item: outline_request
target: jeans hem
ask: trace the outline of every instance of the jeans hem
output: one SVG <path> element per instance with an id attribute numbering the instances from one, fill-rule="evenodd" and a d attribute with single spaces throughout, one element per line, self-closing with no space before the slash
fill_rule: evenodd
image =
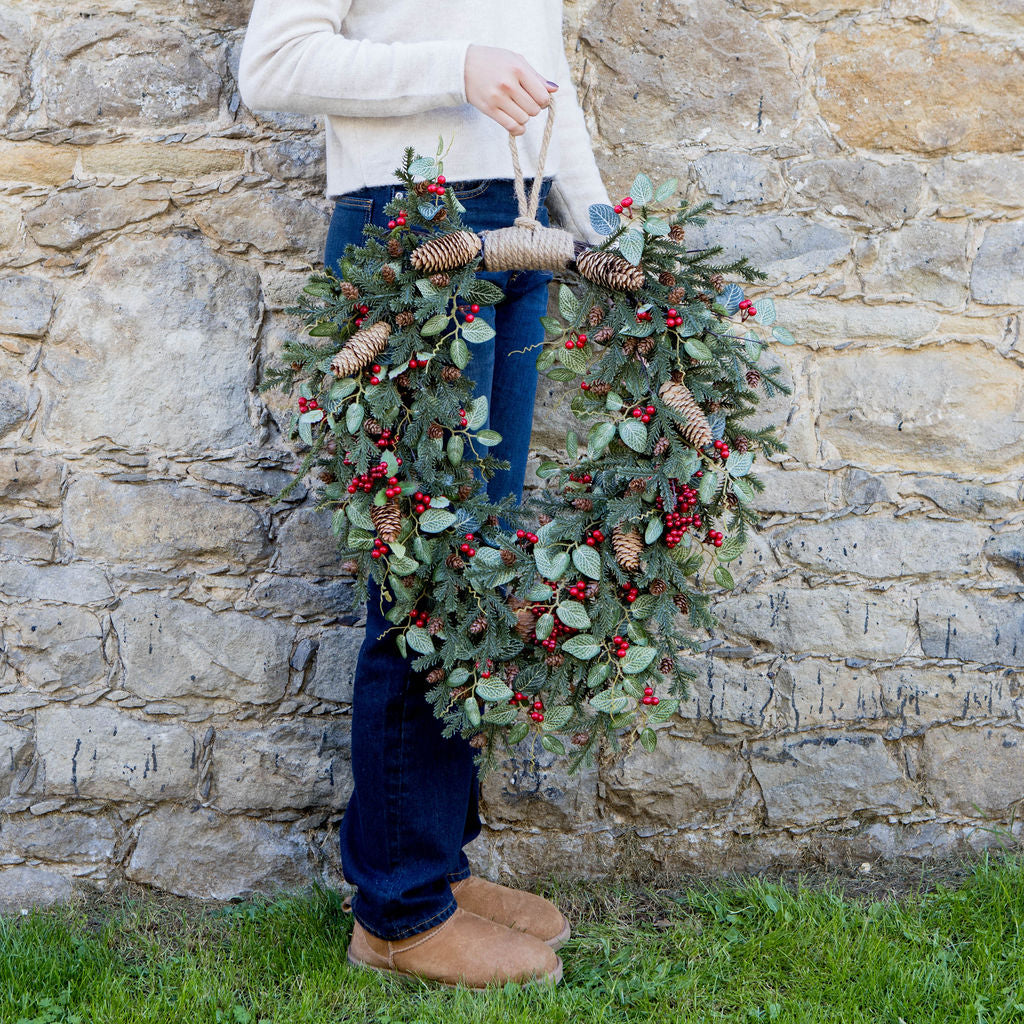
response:
<path id="1" fill-rule="evenodd" d="M 447 881 L 451 884 L 468 878 L 472 874 L 471 870 L 468 866 L 464 869 L 459 869 L 458 871 L 452 872 L 446 875 Z"/>
<path id="2" fill-rule="evenodd" d="M 382 934 L 372 925 L 368 923 L 361 917 L 357 907 L 357 900 L 353 900 L 352 908 L 353 916 L 365 930 L 383 941 L 399 941 L 425 931 L 442 923 L 452 916 L 457 908 L 457 904 L 454 897 L 449 893 L 449 901 L 442 910 L 428 917 L 413 925 L 400 929 L 393 934 L 388 935 Z"/>

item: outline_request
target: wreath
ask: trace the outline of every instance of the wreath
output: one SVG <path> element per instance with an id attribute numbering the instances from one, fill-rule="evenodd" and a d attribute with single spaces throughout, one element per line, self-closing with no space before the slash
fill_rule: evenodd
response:
<path id="1" fill-rule="evenodd" d="M 394 174 L 404 187 L 387 206 L 388 228 L 367 224 L 362 245 L 348 244 L 339 268 L 311 274 L 292 313 L 303 320 L 309 337 L 288 341 L 259 386 L 299 393 L 288 431 L 304 457 L 279 499 L 310 474 L 318 474 L 317 508 L 332 510 L 332 530 L 353 574 L 353 610 L 367 599 L 370 574 L 381 586 L 399 651 L 425 679 L 425 692 L 448 737 L 459 732 L 473 743 L 481 771 L 534 731 L 545 750 L 566 758 L 570 773 L 633 747 L 656 748 L 656 726 L 672 718 L 696 673 L 680 656 L 702 648 L 694 633 L 715 627 L 710 592 L 735 586 L 729 570 L 760 518 L 750 502 L 765 486 L 752 471 L 755 454 L 786 451 L 773 426 L 744 427 L 763 394 L 791 393 L 777 366 L 760 365 L 768 341 L 793 344 L 767 295 L 752 301 L 728 275 L 749 283 L 767 277 L 746 259 L 715 263 L 723 248 L 685 249 L 686 226 L 703 224 L 711 203 L 676 202 L 676 179 L 657 185 L 641 172 L 620 204 L 590 206 L 590 222 L 605 240 L 593 247 L 543 227 L 534 262 L 559 268 L 558 316 L 546 316 L 537 369 L 553 381 L 578 383 L 569 408 L 590 429 L 566 432 L 565 459 L 545 459 L 536 470 L 546 485 L 517 504 L 512 495 L 492 504 L 482 481 L 510 464 L 487 453 L 502 437 L 485 428 L 487 405 L 465 374 L 470 347 L 494 336 L 478 309 L 502 301 L 502 290 L 475 272 L 499 266 L 518 233 L 535 228 L 511 137 L 521 215 L 514 227 L 478 236 L 461 220 L 465 209 L 445 183 L 442 156 L 422 157 L 409 147 Z"/>

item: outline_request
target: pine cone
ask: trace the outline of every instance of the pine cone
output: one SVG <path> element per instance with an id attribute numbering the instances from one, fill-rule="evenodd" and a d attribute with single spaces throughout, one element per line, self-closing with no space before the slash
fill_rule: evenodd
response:
<path id="1" fill-rule="evenodd" d="M 589 733 L 583 732 L 579 732 L 574 734 L 571 741 L 573 745 L 581 747 L 586 746 L 590 738 Z"/>
<path id="2" fill-rule="evenodd" d="M 400 258 L 403 254 L 403 245 L 397 237 L 393 237 L 388 240 L 387 247 L 387 251 L 392 258 Z"/>
<path id="3" fill-rule="evenodd" d="M 440 207 L 437 211 L 433 218 L 434 223 L 444 221 L 448 215 L 447 209 L 444 207 Z"/>
<path id="4" fill-rule="evenodd" d="M 462 372 L 457 366 L 451 365 L 447 365 L 442 369 L 441 374 L 442 379 L 447 383 L 452 383 L 462 377 Z"/>
<path id="5" fill-rule="evenodd" d="M 640 554 L 644 547 L 643 539 L 639 531 L 632 527 L 624 529 L 620 526 L 614 526 L 612 533 L 613 548 L 616 560 L 622 569 L 628 572 L 637 572 L 640 567 Z"/>
<path id="6" fill-rule="evenodd" d="M 440 289 L 447 288 L 450 284 L 450 274 L 443 272 L 439 272 L 434 274 L 430 275 L 429 279 L 431 284 Z"/>
<path id="7" fill-rule="evenodd" d="M 686 298 L 686 288 L 681 286 L 672 289 L 669 293 L 667 297 L 668 302 L 672 304 L 678 304 L 683 303 Z"/>
<path id="8" fill-rule="evenodd" d="M 407 389 L 410 387 L 411 383 L 410 379 L 407 373 L 403 372 L 396 376 L 394 379 L 396 386 L 401 389 Z"/>
<path id="9" fill-rule="evenodd" d="M 592 581 L 587 583 L 584 590 L 585 597 L 589 599 L 595 597 L 600 589 L 600 585 L 598 581 Z"/>
<path id="10" fill-rule="evenodd" d="M 676 283 L 675 275 L 667 271 L 659 273 L 659 283 L 670 288 L 674 287 Z"/>
<path id="11" fill-rule="evenodd" d="M 421 244 L 411 253 L 410 260 L 413 268 L 422 273 L 432 274 L 440 271 L 458 269 L 468 264 L 481 252 L 481 240 L 478 234 L 466 230 L 459 230 L 433 238 Z"/>
<path id="12" fill-rule="evenodd" d="M 593 510 L 593 502 L 591 498 L 585 496 L 581 496 L 574 499 L 571 504 L 575 508 L 580 511 L 588 512 Z"/>
<path id="13" fill-rule="evenodd" d="M 738 504 L 738 499 L 734 493 L 730 492 L 726 494 L 726 504 L 729 509 L 735 509 Z"/>
<path id="14" fill-rule="evenodd" d="M 546 525 L 546 524 L 551 522 L 553 517 L 550 516 L 545 513 L 540 513 L 537 518 L 538 522 L 542 525 Z"/>
<path id="15" fill-rule="evenodd" d="M 604 381 L 596 381 L 590 386 L 590 391 L 594 394 L 600 396 L 607 395 L 611 389 L 611 383 Z"/>
<path id="16" fill-rule="evenodd" d="M 396 325 L 401 328 L 412 326 L 415 322 L 415 316 L 412 311 L 404 310 L 396 314 L 395 319 Z"/>
<path id="17" fill-rule="evenodd" d="M 344 345 L 334 357 L 331 363 L 331 369 L 337 378 L 351 377 L 360 369 L 372 361 L 386 348 L 391 331 L 390 325 L 384 320 L 369 326 L 358 330 Z"/>
<path id="18" fill-rule="evenodd" d="M 323 482 L 328 484 L 334 482 L 336 478 L 334 473 L 329 470 L 324 470 L 319 475 L 319 479 Z"/>
<path id="19" fill-rule="evenodd" d="M 466 501 L 472 496 L 472 485 L 465 483 L 459 485 L 457 492 L 457 496 L 460 501 Z"/>
<path id="20" fill-rule="evenodd" d="M 442 631 L 443 627 L 443 620 L 437 616 L 432 616 L 428 619 L 427 630 L 432 635 L 436 635 Z"/>
<path id="21" fill-rule="evenodd" d="M 643 492 L 646 488 L 647 484 L 646 480 L 639 477 L 637 477 L 630 480 L 626 489 L 626 494 L 629 495 Z"/>
<path id="22" fill-rule="evenodd" d="M 370 515 L 378 534 L 382 540 L 389 543 L 396 540 L 401 531 L 402 521 L 399 502 L 395 499 L 389 499 L 384 505 L 378 506 L 371 504 L 369 508 Z"/>
<path id="23" fill-rule="evenodd" d="M 342 280 L 340 284 L 339 289 L 344 298 L 353 303 L 360 298 L 360 291 L 355 285 L 350 282 Z"/>
<path id="24" fill-rule="evenodd" d="M 604 320 L 605 312 L 603 306 L 596 304 L 590 308 L 587 317 L 587 322 L 590 327 L 597 327 Z"/>
<path id="25" fill-rule="evenodd" d="M 556 668 L 560 666 L 564 663 L 565 657 L 560 651 L 550 652 L 544 659 L 545 664 L 552 668 Z"/>
<path id="26" fill-rule="evenodd" d="M 516 612 L 517 623 L 515 628 L 520 637 L 525 641 L 529 640 L 538 620 L 538 616 L 532 611 L 532 606 L 527 606 L 518 609 Z"/>
<path id="27" fill-rule="evenodd" d="M 606 325 L 599 328 L 599 329 L 595 334 L 593 340 L 596 344 L 605 344 L 614 336 L 614 332 L 612 328 Z"/>
<path id="28" fill-rule="evenodd" d="M 637 353 L 645 357 L 649 356 L 654 350 L 656 346 L 656 341 L 653 336 L 649 336 L 638 340 L 636 347 Z"/>
<path id="29" fill-rule="evenodd" d="M 448 555 L 446 561 L 446 565 L 453 570 L 458 570 L 465 567 L 465 563 L 458 553 L 453 552 Z"/>
<path id="30" fill-rule="evenodd" d="M 487 735 L 483 732 L 479 732 L 470 737 L 468 742 L 471 747 L 478 750 L 483 749 L 487 744 Z"/>
<path id="31" fill-rule="evenodd" d="M 676 241 L 683 241 L 685 237 L 685 227 L 681 224 L 673 224 L 670 229 L 669 233 L 669 237 Z"/>
<path id="32" fill-rule="evenodd" d="M 689 611 L 689 603 L 685 595 L 681 594 L 677 594 L 673 596 L 673 601 L 681 612 L 685 613 Z"/>
<path id="33" fill-rule="evenodd" d="M 661 456 L 670 449 L 671 445 L 669 439 L 661 435 L 655 443 L 653 450 L 653 454 L 656 456 Z"/>
<path id="34" fill-rule="evenodd" d="M 624 355 L 631 356 L 635 353 L 637 345 L 637 339 L 633 337 L 627 336 L 622 339 L 622 348 Z"/>
<path id="35" fill-rule="evenodd" d="M 495 527 L 499 525 L 499 519 L 497 515 L 492 513 L 487 516 L 485 520 L 485 524 L 491 527 Z"/>
<path id="36" fill-rule="evenodd" d="M 651 582 L 648 589 L 651 594 L 655 596 L 661 596 L 667 589 L 667 585 L 665 581 L 661 579 L 656 579 Z"/>
<path id="37" fill-rule="evenodd" d="M 745 378 L 750 388 L 756 388 L 760 383 L 762 379 L 761 373 L 756 368 L 751 368 L 746 371 Z"/>
<path id="38" fill-rule="evenodd" d="M 358 571 L 358 561 L 355 559 L 348 559 L 341 563 L 340 568 L 343 574 L 355 575 Z"/>
<path id="39" fill-rule="evenodd" d="M 330 438 L 326 443 L 325 447 L 328 455 L 332 456 L 336 454 L 337 450 L 337 443 L 334 438 Z"/>
<path id="40" fill-rule="evenodd" d="M 290 364 L 292 370 L 297 372 L 301 371 L 303 367 L 302 363 L 298 361 L 295 361 Z"/>
<path id="41" fill-rule="evenodd" d="M 431 183 L 427 181 L 425 181 L 414 184 L 414 190 L 417 195 L 421 197 L 427 195 L 429 192 L 429 186 Z"/>
<path id="42" fill-rule="evenodd" d="M 503 564 L 507 567 L 514 565 L 518 559 L 517 553 L 510 549 L 502 549 L 500 553 L 500 557 Z"/>
<path id="43" fill-rule="evenodd" d="M 394 284 L 397 276 L 395 270 L 391 265 L 386 263 L 381 267 L 381 277 L 384 282 L 390 285 Z"/>
<path id="44" fill-rule="evenodd" d="M 710 427 L 700 407 L 684 384 L 665 380 L 659 388 L 659 396 L 664 403 L 685 418 L 685 424 L 677 423 L 677 427 L 687 442 L 698 450 L 711 443 L 713 439 Z"/>
<path id="45" fill-rule="evenodd" d="M 719 294 L 724 290 L 725 282 L 723 275 L 719 273 L 717 273 L 712 276 L 710 280 L 715 292 Z"/>
<path id="46" fill-rule="evenodd" d="M 468 630 L 471 635 L 478 635 L 486 630 L 488 625 L 488 621 L 485 615 L 480 614 L 469 625 Z"/>
<path id="47" fill-rule="evenodd" d="M 669 656 L 664 656 L 659 663 L 659 671 L 663 674 L 668 674 L 674 671 L 675 666 L 673 658 Z"/>
<path id="48" fill-rule="evenodd" d="M 746 453 L 750 448 L 750 439 L 744 435 L 737 435 L 734 444 L 735 449 L 740 453 Z"/>
<path id="49" fill-rule="evenodd" d="M 645 276 L 642 269 L 627 262 L 622 256 L 607 250 L 587 249 L 576 258 L 577 269 L 580 275 L 593 283 L 618 291 L 638 291 L 644 286 Z"/>
<path id="50" fill-rule="evenodd" d="M 444 430 L 443 426 L 435 422 L 431 422 L 428 427 L 428 436 L 433 439 L 438 439 L 442 438 L 444 434 Z"/>
<path id="51" fill-rule="evenodd" d="M 363 429 L 369 436 L 378 437 L 382 434 L 383 428 L 379 422 L 367 416 L 363 423 Z"/>
<path id="52" fill-rule="evenodd" d="M 699 301 L 709 308 L 712 306 L 714 301 L 713 296 L 705 292 L 700 292 L 696 295 Z"/>
<path id="53" fill-rule="evenodd" d="M 436 684 L 444 680 L 446 676 L 445 670 L 442 668 L 434 668 L 426 675 L 426 681 L 431 684 Z"/>
<path id="54" fill-rule="evenodd" d="M 504 676 L 507 683 L 511 684 L 519 674 L 520 668 L 514 663 L 510 662 L 505 665 Z"/>

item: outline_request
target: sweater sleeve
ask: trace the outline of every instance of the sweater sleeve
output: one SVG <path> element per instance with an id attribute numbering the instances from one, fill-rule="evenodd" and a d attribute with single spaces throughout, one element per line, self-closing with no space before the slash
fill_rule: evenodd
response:
<path id="1" fill-rule="evenodd" d="M 557 80 L 561 86 L 555 94 L 557 105 L 554 131 L 559 139 L 560 163 L 549 196 L 553 196 L 555 213 L 564 226 L 579 238 L 594 244 L 604 239 L 591 228 L 588 206 L 598 203 L 611 203 L 594 156 L 592 143 L 565 53 L 562 49 Z"/>
<path id="2" fill-rule="evenodd" d="M 387 43 L 348 38 L 341 34 L 342 21 L 351 7 L 351 0 L 255 0 L 243 43 L 239 71 L 239 92 L 249 108 L 311 114 L 376 117 L 419 113 L 433 108 L 465 104 L 465 59 L 470 40 L 450 39 Z"/>

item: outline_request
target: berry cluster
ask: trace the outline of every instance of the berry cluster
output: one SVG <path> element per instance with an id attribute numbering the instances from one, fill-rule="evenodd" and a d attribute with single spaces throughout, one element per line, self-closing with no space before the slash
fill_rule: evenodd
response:
<path id="1" fill-rule="evenodd" d="M 414 608 L 410 612 L 410 624 L 414 626 L 426 627 L 428 622 L 428 613 L 422 610 L 418 610 Z"/>
<path id="2" fill-rule="evenodd" d="M 439 175 L 434 182 L 427 185 L 427 191 L 433 194 L 439 195 L 443 195 L 446 191 L 445 187 L 446 179 L 444 175 Z"/>
<path id="3" fill-rule="evenodd" d="M 683 324 L 683 319 L 681 315 L 680 316 L 675 308 L 671 308 L 667 310 L 666 319 L 666 325 L 668 328 L 672 328 L 680 326 Z"/>
<path id="4" fill-rule="evenodd" d="M 468 424 L 468 420 L 464 408 L 459 408 L 460 422 L 460 426 L 465 428 Z"/>
<path id="5" fill-rule="evenodd" d="M 369 312 L 369 307 L 365 304 L 361 304 L 355 306 L 360 316 L 355 319 L 355 326 L 360 327 L 364 321 L 362 320 Z"/>
<path id="6" fill-rule="evenodd" d="M 409 360 L 408 367 L 411 369 L 415 369 L 421 367 L 425 367 L 428 363 L 427 358 L 421 359 L 414 357 Z"/>
<path id="7" fill-rule="evenodd" d="M 730 452 L 727 442 L 720 439 L 713 442 L 715 448 L 719 457 L 721 458 L 723 462 L 728 459 Z"/>
<path id="8" fill-rule="evenodd" d="M 626 601 L 632 603 L 636 600 L 639 595 L 639 590 L 632 582 L 621 585 Z"/>
<path id="9" fill-rule="evenodd" d="M 702 522 L 699 513 L 689 514 L 691 509 L 697 505 L 698 495 L 696 489 L 692 488 L 687 485 L 683 485 L 676 497 L 676 507 L 663 515 L 663 522 L 667 530 L 665 541 L 667 547 L 674 548 L 681 540 L 683 535 L 691 526 L 697 529 L 701 528 Z M 655 497 L 655 504 L 659 509 L 663 509 L 664 503 L 660 494 Z"/>
<path id="10" fill-rule="evenodd" d="M 390 428 L 382 428 L 381 436 L 375 442 L 376 446 L 380 448 L 393 448 L 400 438 L 400 435 L 396 432 L 393 433 Z"/>
<path id="11" fill-rule="evenodd" d="M 636 313 L 636 320 L 639 322 L 646 322 L 652 320 L 652 312 L 648 309 L 646 310 L 638 310 Z"/>
<path id="12" fill-rule="evenodd" d="M 402 489 L 397 477 L 391 476 L 387 481 L 389 486 L 384 491 L 386 497 L 391 497 L 399 495 Z"/>
<path id="13" fill-rule="evenodd" d="M 486 663 L 487 667 L 480 674 L 481 678 L 490 678 L 491 674 L 491 669 L 493 665 L 492 659 L 487 659 Z M 479 661 L 474 661 L 474 667 L 479 669 Z"/>
<path id="14" fill-rule="evenodd" d="M 749 317 L 756 316 L 757 312 L 756 306 L 748 299 L 744 299 L 739 302 L 739 308 L 741 315 L 741 322 Z"/>
<path id="15" fill-rule="evenodd" d="M 568 586 L 568 593 L 575 599 L 582 602 L 586 596 L 586 584 L 584 580 L 578 580 L 577 582 Z"/>
<path id="16" fill-rule="evenodd" d="M 470 532 L 464 535 L 464 540 L 460 545 L 460 550 L 469 557 L 475 556 L 476 550 L 470 542 L 474 540 L 474 534 Z"/>
<path id="17" fill-rule="evenodd" d="M 375 537 L 373 541 L 373 549 L 371 552 L 371 556 L 373 559 L 377 559 L 389 553 L 390 549 L 386 543 L 382 541 L 379 537 Z"/>
<path id="18" fill-rule="evenodd" d="M 587 545 L 592 547 L 601 542 L 605 539 L 605 536 L 600 529 L 586 532 L 585 542 Z"/>
<path id="19" fill-rule="evenodd" d="M 300 413 L 305 413 L 309 411 L 319 410 L 319 406 L 316 399 L 308 399 L 300 396 L 298 400 L 298 405 Z M 320 419 L 322 420 L 326 414 L 321 410 L 321 414 Z"/>
<path id="20" fill-rule="evenodd" d="M 581 333 L 572 338 L 566 340 L 564 347 L 567 349 L 572 349 L 574 348 L 583 349 L 587 342 L 588 338 L 585 333 Z"/>
<path id="21" fill-rule="evenodd" d="M 591 474 L 587 473 L 580 475 L 570 472 L 568 476 L 569 480 L 586 483 L 592 483 L 592 478 Z"/>
<path id="22" fill-rule="evenodd" d="M 721 547 L 723 542 L 724 536 L 721 532 L 709 529 L 705 538 L 705 542 L 711 543 L 716 547 Z"/>
<path id="23" fill-rule="evenodd" d="M 516 530 L 517 539 L 529 543 L 537 543 L 538 539 L 538 535 L 532 532 L 521 529 Z"/>
<path id="24" fill-rule="evenodd" d="M 457 308 L 458 311 L 464 313 L 464 321 L 468 323 L 475 321 L 475 316 L 480 310 L 479 304 L 473 303 L 468 305 L 460 304 Z"/>
<path id="25" fill-rule="evenodd" d="M 533 701 L 532 709 L 530 712 L 530 718 L 536 722 L 542 722 L 544 719 L 543 711 L 544 707 L 543 701 L 539 697 Z"/>
<path id="26" fill-rule="evenodd" d="M 657 705 L 659 702 L 659 698 L 654 695 L 653 687 L 648 686 L 644 688 L 644 695 L 641 702 L 646 705 Z"/>
<path id="27" fill-rule="evenodd" d="M 632 205 L 633 201 L 632 197 L 628 196 L 619 201 L 614 207 L 615 212 L 621 214 L 626 209 L 627 209 Z"/>
<path id="28" fill-rule="evenodd" d="M 355 475 L 347 488 L 348 493 L 352 494 L 361 489 L 364 491 L 370 491 L 375 481 L 386 474 L 388 470 L 387 463 L 381 462 L 371 468 L 369 472 Z M 351 464 L 346 457 L 345 464 Z"/>
<path id="29" fill-rule="evenodd" d="M 388 222 L 388 227 L 392 229 L 406 225 L 407 210 L 400 210 L 398 217 Z"/>
<path id="30" fill-rule="evenodd" d="M 655 407 L 652 405 L 638 406 L 632 409 L 630 414 L 635 418 L 639 418 L 644 425 L 649 422 L 651 417 L 655 412 Z"/>
<path id="31" fill-rule="evenodd" d="M 430 507 L 431 501 L 432 499 L 430 495 L 420 491 L 416 491 L 414 495 L 414 500 L 416 501 L 415 510 L 417 513 L 421 513 Z"/>
<path id="32" fill-rule="evenodd" d="M 616 651 L 616 655 L 620 658 L 626 657 L 630 645 L 628 641 L 624 639 L 621 635 L 615 635 L 612 639 L 617 646 Z"/>

